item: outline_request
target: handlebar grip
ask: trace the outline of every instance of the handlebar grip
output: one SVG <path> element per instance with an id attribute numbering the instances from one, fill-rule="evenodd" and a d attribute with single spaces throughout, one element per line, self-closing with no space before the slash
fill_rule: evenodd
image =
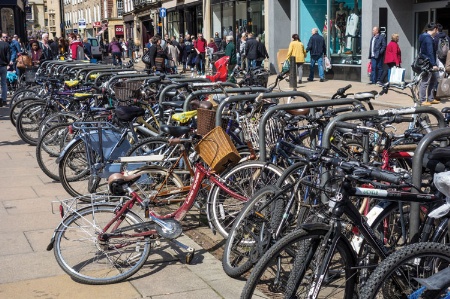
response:
<path id="1" fill-rule="evenodd" d="M 398 184 L 401 182 L 401 178 L 398 174 L 391 172 L 383 171 L 376 169 L 371 169 L 370 174 L 370 176 L 377 180 L 384 181 L 394 184 Z"/>
<path id="2" fill-rule="evenodd" d="M 337 94 L 340 95 L 344 95 L 346 91 L 352 87 L 352 85 L 350 84 L 342 88 L 340 88 L 337 90 Z"/>
<path id="3" fill-rule="evenodd" d="M 304 155 L 310 155 L 315 153 L 317 152 L 309 148 L 302 146 L 294 146 L 294 149 L 293 147 L 294 152 Z"/>
<path id="4" fill-rule="evenodd" d="M 358 125 L 356 124 L 344 122 L 338 121 L 336 122 L 336 126 L 343 128 L 352 129 L 357 129 L 358 127 Z"/>

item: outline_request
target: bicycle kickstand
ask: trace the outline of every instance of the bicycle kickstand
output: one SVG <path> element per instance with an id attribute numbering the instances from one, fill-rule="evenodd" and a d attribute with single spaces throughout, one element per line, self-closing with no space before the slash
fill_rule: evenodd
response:
<path id="1" fill-rule="evenodd" d="M 186 251 L 187 252 L 186 255 L 185 260 L 186 264 L 191 264 L 195 254 L 195 249 L 182 243 L 175 239 L 171 239 L 173 240 L 167 240 L 172 243 L 176 246 Z"/>

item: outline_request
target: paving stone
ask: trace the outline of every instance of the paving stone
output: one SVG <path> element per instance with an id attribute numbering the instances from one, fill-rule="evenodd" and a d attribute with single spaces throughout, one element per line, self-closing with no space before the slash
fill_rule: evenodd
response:
<path id="1" fill-rule="evenodd" d="M 0 198 L 0 201 L 4 201 L 20 199 L 31 198 L 36 197 L 38 196 L 34 189 L 30 186 L 23 186 L 19 188 L 15 187 L 8 187 L 2 183 L 0 186 L 1 186 L 2 190 Z"/>
<path id="2" fill-rule="evenodd" d="M 13 232 L 9 233 L 1 232 L 0 235 L 0 239 L 2 240 L 0 248 L 0 256 L 3 256 L 19 254 L 30 253 L 33 251 L 26 237 L 23 233 L 19 232 Z"/>
<path id="3" fill-rule="evenodd" d="M 177 299 L 181 298 L 186 299 L 196 299 L 203 298 L 207 299 L 222 298 L 224 297 L 220 296 L 214 291 L 208 288 L 206 289 L 202 289 L 198 290 L 188 291 L 180 293 L 176 293 L 160 295 L 153 296 L 150 298 L 155 299 Z"/>
<path id="4" fill-rule="evenodd" d="M 140 294 L 130 283 L 126 282 L 116 284 L 101 286 L 82 285 L 70 279 L 69 275 L 61 275 L 59 276 L 42 278 L 38 279 L 26 280 L 14 283 L 2 284 L 0 288 L 0 298 L 43 298 L 50 299 L 61 298 L 82 299 L 91 298 L 100 299 L 123 298 L 135 299 L 143 297 Z"/>

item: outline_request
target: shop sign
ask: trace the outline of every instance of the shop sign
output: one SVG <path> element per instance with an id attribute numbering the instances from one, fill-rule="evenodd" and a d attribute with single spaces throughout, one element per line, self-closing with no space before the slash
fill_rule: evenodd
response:
<path id="1" fill-rule="evenodd" d="M 123 25 L 115 25 L 115 35 L 118 36 L 123 36 L 124 34 L 124 29 Z"/>
<path id="2" fill-rule="evenodd" d="M 101 22 L 93 22 L 93 27 L 97 28 L 101 27 Z"/>

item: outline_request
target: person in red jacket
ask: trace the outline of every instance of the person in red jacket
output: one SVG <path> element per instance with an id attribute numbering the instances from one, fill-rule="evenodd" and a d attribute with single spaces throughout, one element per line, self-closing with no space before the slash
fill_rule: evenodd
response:
<path id="1" fill-rule="evenodd" d="M 401 63 L 401 52 L 400 48 L 398 44 L 399 39 L 399 35 L 395 33 L 391 35 L 391 40 L 389 44 L 387 45 L 385 53 L 384 64 L 383 73 L 380 79 L 381 79 L 381 83 L 386 83 L 386 77 L 388 81 L 389 80 L 388 75 L 389 74 L 392 67 L 397 66 L 395 67 L 400 67 Z"/>
<path id="2" fill-rule="evenodd" d="M 204 75 L 205 73 L 205 54 L 207 45 L 207 41 L 203 38 L 203 34 L 202 33 L 198 33 L 197 37 L 198 37 L 196 41 L 194 43 L 194 49 L 195 49 L 197 53 L 196 64 L 197 70 L 199 74 Z"/>
<path id="3" fill-rule="evenodd" d="M 69 36 L 68 41 L 69 39 L 69 45 L 71 52 L 71 58 L 74 60 L 78 59 L 77 58 L 77 54 L 78 46 L 84 47 L 81 41 L 78 41 L 76 35 L 73 33 L 72 32 Z M 81 59 L 85 58 L 83 57 L 79 58 Z"/>

